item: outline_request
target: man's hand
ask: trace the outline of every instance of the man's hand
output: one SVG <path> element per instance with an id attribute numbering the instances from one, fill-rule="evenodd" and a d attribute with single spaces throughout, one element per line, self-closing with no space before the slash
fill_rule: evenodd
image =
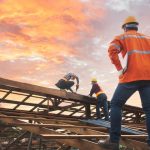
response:
<path id="1" fill-rule="evenodd" d="M 79 84 L 77 84 L 76 87 L 76 92 L 78 90 L 79 86 Z"/>
<path id="2" fill-rule="evenodd" d="M 91 98 L 92 97 L 90 94 L 87 96 Z"/>
<path id="3" fill-rule="evenodd" d="M 121 76 L 123 73 L 123 69 L 122 69 L 118 71 L 118 75 Z"/>
<path id="4" fill-rule="evenodd" d="M 70 88 L 69 90 L 73 93 L 73 90 Z"/>
<path id="5" fill-rule="evenodd" d="M 118 71 L 118 73 L 119 77 L 125 73 L 127 69 L 127 67 L 124 68 Z"/>

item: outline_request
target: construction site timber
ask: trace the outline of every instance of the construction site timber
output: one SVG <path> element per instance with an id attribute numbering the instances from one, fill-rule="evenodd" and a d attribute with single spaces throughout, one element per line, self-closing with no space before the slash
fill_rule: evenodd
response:
<path id="1" fill-rule="evenodd" d="M 48 88 L 43 87 L 0 78 L 0 105 L 5 106 L 0 108 L 0 150 L 105 150 L 97 144 L 100 139 L 102 140 L 109 136 L 110 123 L 104 120 L 104 116 L 102 112 L 102 118 L 98 120 L 94 120 L 96 111 L 95 109 L 96 105 L 96 99 L 86 96 L 74 93 L 67 92 L 59 90 Z M 121 134 L 120 149 L 140 150 L 144 150 L 148 149 L 146 141 L 147 136 L 145 124 L 145 116 L 141 108 L 127 105 L 125 105 L 123 109 L 122 124 Z"/>

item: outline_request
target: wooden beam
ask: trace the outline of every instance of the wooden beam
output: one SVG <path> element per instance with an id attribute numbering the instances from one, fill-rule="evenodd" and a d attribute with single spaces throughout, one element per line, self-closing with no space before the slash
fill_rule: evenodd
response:
<path id="1" fill-rule="evenodd" d="M 31 112 L 23 110 L 15 110 L 2 108 L 1 107 L 0 112 L 6 115 L 10 115 L 23 116 L 27 116 L 25 117 L 29 116 L 27 117 L 31 116 L 31 118 L 34 114 L 34 117 L 39 117 L 37 118 L 41 117 L 49 119 L 53 119 L 64 120 L 64 117 L 67 122 L 67 120 L 72 121 L 77 121 L 77 119 L 81 119 L 81 117 L 72 117 L 64 115 L 58 116 L 54 114 L 48 113 L 49 114 L 45 114 L 37 112 Z"/>
<path id="2" fill-rule="evenodd" d="M 47 108 L 47 105 L 42 105 L 31 103 L 19 101 L 9 100 L 4 99 L 6 100 L 1 100 L 2 103 L 15 104 L 17 104 L 17 108 L 18 107 L 21 105 L 31 106 L 36 107 Z"/>
<path id="3" fill-rule="evenodd" d="M 5 94 L 0 100 L 1 103 L 12 91 L 13 90 L 11 90 Z"/>
<path id="4" fill-rule="evenodd" d="M 19 127 L 26 126 L 30 126 L 34 127 L 32 126 L 36 127 L 35 126 L 39 127 L 43 127 L 58 128 L 82 128 L 87 129 L 85 128 L 92 129 L 100 129 L 101 127 L 86 126 L 82 126 L 72 125 L 66 125 L 52 124 L 37 124 L 23 123 L 10 123 L 7 125 L 16 126 L 21 126 Z"/>
<path id="5" fill-rule="evenodd" d="M 40 105 L 38 107 L 43 104 L 47 99 L 48 101 L 48 98 L 44 98 L 38 105 Z M 29 110 L 30 112 L 34 111 L 37 107 L 38 106 L 34 106 L 33 108 Z"/>
<path id="6" fill-rule="evenodd" d="M 29 95 L 25 97 L 22 101 L 13 108 L 13 110 L 17 109 L 20 105 L 23 105 L 26 100 L 32 96 L 32 94 L 29 94 Z"/>
<path id="7" fill-rule="evenodd" d="M 18 119 L 27 120 L 42 121 L 46 121 L 53 122 L 51 121 L 58 123 L 58 122 L 62 123 L 62 122 L 74 124 L 79 124 L 80 121 L 74 121 L 76 120 L 72 121 L 74 120 L 60 119 L 56 118 L 58 117 L 54 118 L 47 118 L 49 119 L 39 116 L 35 116 L 35 114 L 32 115 L 32 117 L 28 117 L 24 115 L 26 114 L 22 114 L 22 116 L 8 116 L 0 115 L 0 118 L 7 118 Z"/>
<path id="8" fill-rule="evenodd" d="M 41 136 L 45 137 L 43 138 L 54 139 L 84 139 L 99 138 L 97 139 L 101 138 L 105 138 L 109 137 L 109 134 L 105 135 L 59 135 L 45 134 L 41 134 Z M 149 136 L 145 135 L 121 135 L 121 137 L 126 138 L 138 139 L 141 138 L 146 138 Z"/>
<path id="9" fill-rule="evenodd" d="M 87 119 L 91 118 L 91 115 L 90 104 L 85 104 L 85 112 L 86 118 L 89 118 Z"/>
<path id="10" fill-rule="evenodd" d="M 47 109 L 47 105 L 43 104 L 42 105 L 43 101 L 44 101 L 48 100 L 46 99 L 39 103 L 38 104 L 26 102 L 24 101 L 18 101 L 3 99 L 5 100 L 0 101 L 3 103 L 13 104 L 17 104 L 17 107 L 16 105 L 14 109 L 13 107 L 13 110 L 17 110 L 15 109 L 21 105 L 32 106 L 34 107 L 30 110 L 28 111 L 30 112 L 37 108 L 38 107 Z M 53 106 L 49 106 L 50 109 L 57 110 L 64 110 L 65 107 L 62 107 L 58 106 L 58 107 L 54 109 L 54 107 Z"/>
<path id="11" fill-rule="evenodd" d="M 54 96 L 60 98 L 61 98 L 72 101 L 87 103 L 96 104 L 96 99 L 94 98 L 90 98 L 87 96 L 82 95 L 74 93 L 67 92 L 59 90 L 43 87 L 39 86 L 26 83 L 22 83 L 17 81 L 7 80 L 9 79 L 0 78 L 0 84 L 3 85 L 12 87 L 21 89 L 23 92 L 23 90 L 37 93 L 40 95 L 45 96 Z"/>

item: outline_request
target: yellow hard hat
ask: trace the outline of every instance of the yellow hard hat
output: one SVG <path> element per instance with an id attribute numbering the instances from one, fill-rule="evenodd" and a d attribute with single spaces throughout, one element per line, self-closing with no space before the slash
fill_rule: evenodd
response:
<path id="1" fill-rule="evenodd" d="M 124 25 L 131 23 L 136 23 L 138 25 L 139 24 L 134 16 L 128 16 L 124 21 L 123 25 L 122 26 L 123 29 Z"/>
<path id="2" fill-rule="evenodd" d="M 91 81 L 92 82 L 97 82 L 97 79 L 96 78 L 92 78 Z"/>

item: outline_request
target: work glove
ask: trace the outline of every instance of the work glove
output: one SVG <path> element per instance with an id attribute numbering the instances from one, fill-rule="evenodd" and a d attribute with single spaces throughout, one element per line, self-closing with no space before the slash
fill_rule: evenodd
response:
<path id="1" fill-rule="evenodd" d="M 92 97 L 89 93 L 88 97 L 91 98 Z"/>
<path id="2" fill-rule="evenodd" d="M 70 88 L 69 90 L 73 93 L 75 92 Z"/>
<path id="3" fill-rule="evenodd" d="M 123 69 L 122 69 L 118 71 L 118 76 L 121 77 L 119 76 L 123 75 Z"/>
<path id="4" fill-rule="evenodd" d="M 127 69 L 127 67 L 124 68 L 118 71 L 118 75 L 119 77 L 125 73 Z"/>

